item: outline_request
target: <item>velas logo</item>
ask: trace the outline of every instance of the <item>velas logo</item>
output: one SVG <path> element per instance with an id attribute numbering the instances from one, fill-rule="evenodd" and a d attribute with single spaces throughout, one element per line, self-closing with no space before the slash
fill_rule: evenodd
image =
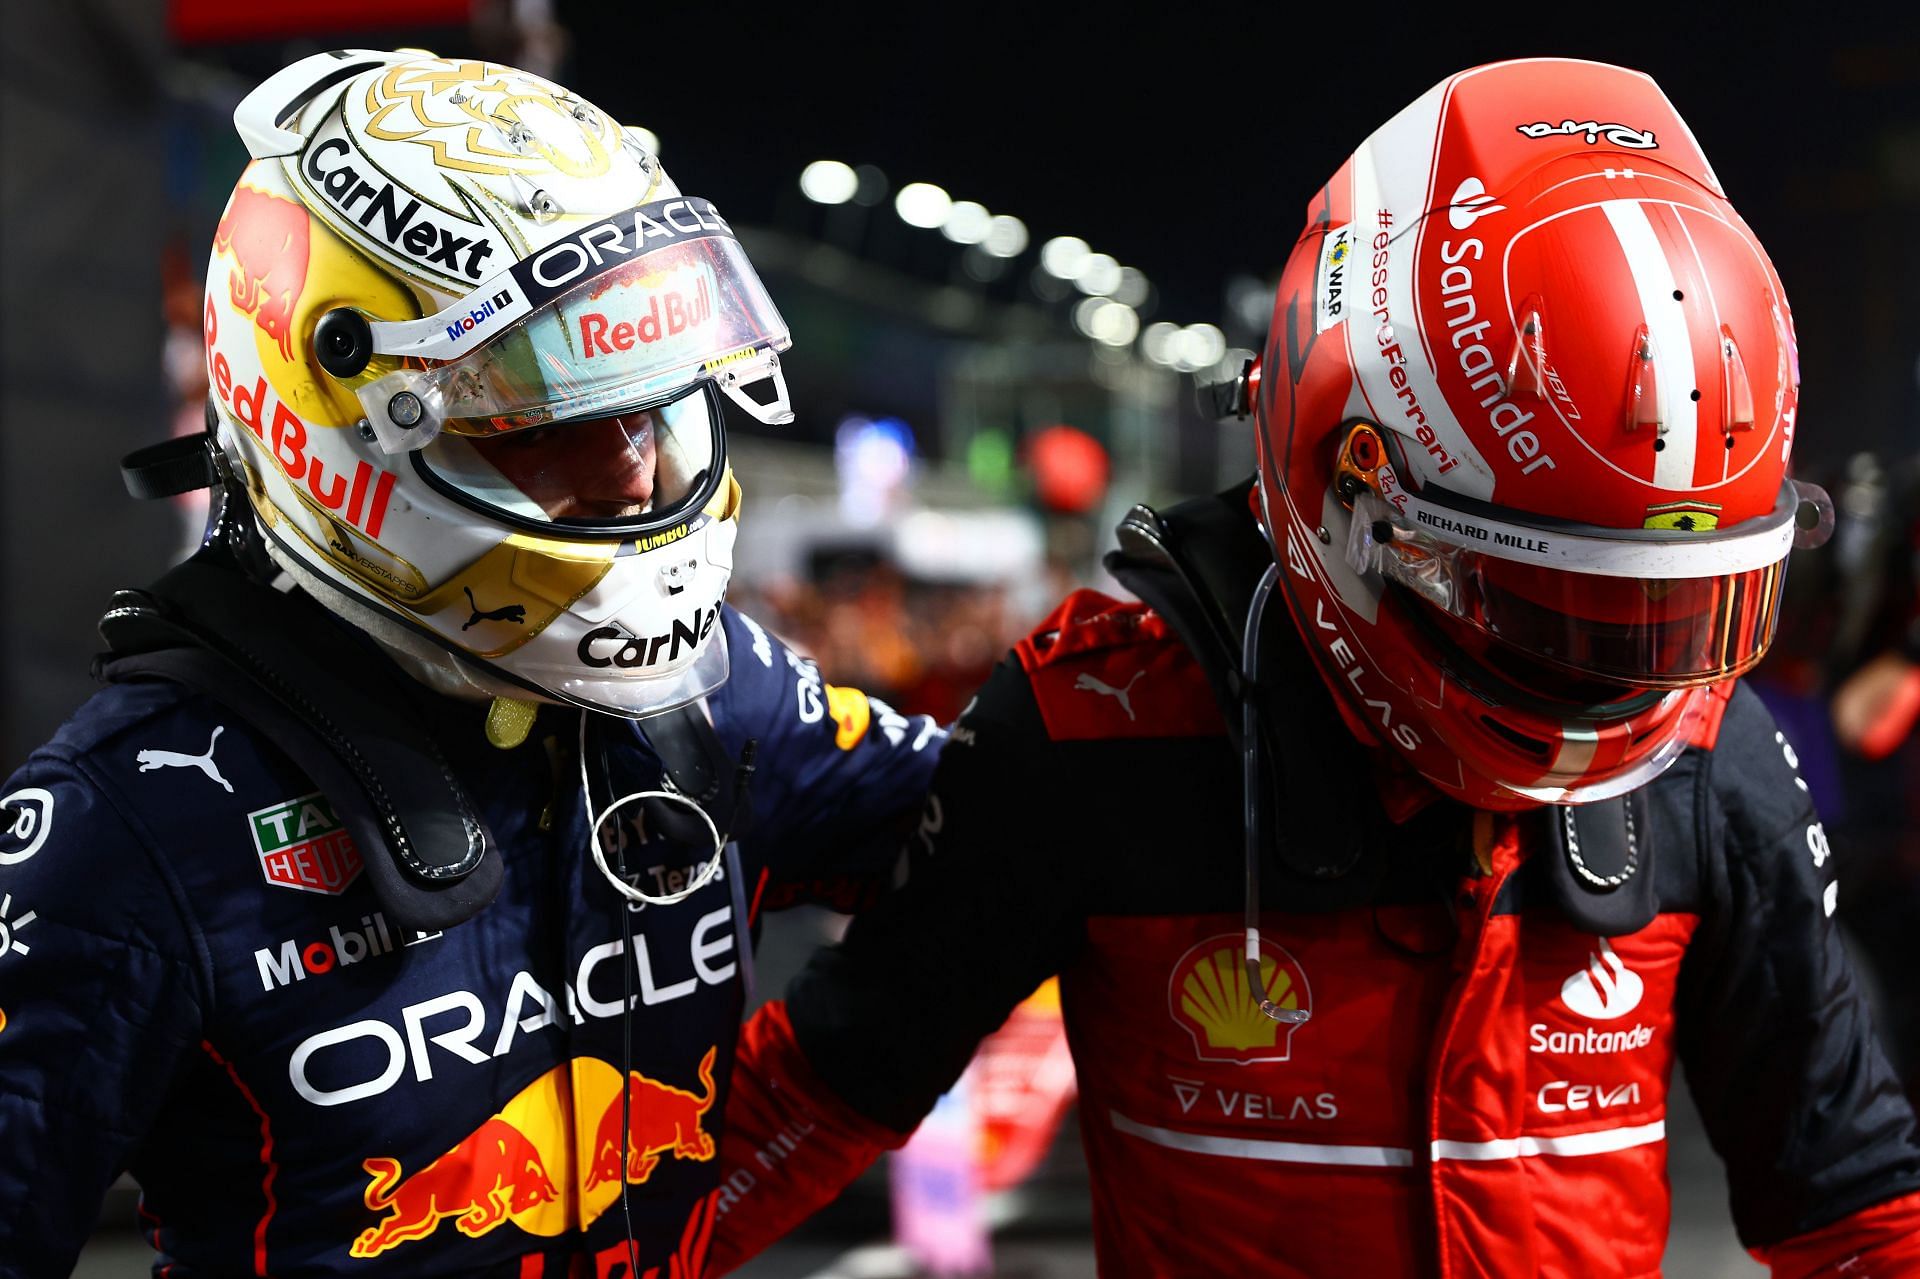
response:
<path id="1" fill-rule="evenodd" d="M 1640 1003 L 1644 993 L 1644 983 L 1640 976 L 1629 970 L 1604 937 L 1598 939 L 1597 953 L 1590 953 L 1588 967 L 1566 978 L 1561 987 L 1561 1000 L 1570 1011 L 1593 1020 L 1613 1020 L 1632 1012 Z"/>
<path id="2" fill-rule="evenodd" d="M 293 309 L 305 286 L 309 261 L 309 214 L 301 204 L 242 185 L 237 187 L 216 229 L 214 252 L 228 255 L 234 262 L 229 278 L 229 296 L 236 309 L 253 315 L 256 326 L 275 341 L 283 359 L 292 360 L 291 325 Z"/>
<path id="3" fill-rule="evenodd" d="M 1280 1024 L 1264 1014 L 1250 985 L 1242 934 L 1228 933 L 1213 936 L 1191 947 L 1173 966 L 1168 993 L 1170 1016 L 1191 1036 L 1198 1060 L 1242 1063 L 1290 1060 L 1290 1043 L 1299 1024 Z M 1304 970 L 1287 950 L 1263 936 L 1261 942 L 1260 978 L 1264 997 L 1283 1009 L 1311 1012 L 1311 992 Z"/>
<path id="4" fill-rule="evenodd" d="M 249 827 L 265 878 L 270 884 L 310 892 L 334 895 L 342 894 L 363 869 L 361 856 L 324 796 L 317 792 L 248 813 Z"/>

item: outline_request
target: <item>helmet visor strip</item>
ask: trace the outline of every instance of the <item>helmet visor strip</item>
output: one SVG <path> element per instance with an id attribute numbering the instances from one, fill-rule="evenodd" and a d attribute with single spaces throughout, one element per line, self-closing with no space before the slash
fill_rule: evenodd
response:
<path id="1" fill-rule="evenodd" d="M 1693 687 L 1737 676 L 1761 660 L 1775 630 L 1787 555 L 1795 544 L 1817 544 L 1830 502 L 1815 486 L 1788 480 L 1769 514 L 1724 530 L 1691 534 L 1660 530 L 1618 530 L 1545 521 L 1525 525 L 1483 514 L 1456 500 L 1442 505 L 1429 497 L 1398 493 L 1393 504 L 1369 489 L 1357 495 L 1347 546 L 1347 560 L 1358 572 L 1376 571 L 1445 613 L 1556 668 L 1616 684 L 1661 689 Z"/>
<path id="2" fill-rule="evenodd" d="M 371 324 L 375 352 L 401 360 L 401 367 L 358 388 L 357 395 L 377 438 L 390 453 L 420 449 L 440 434 L 485 437 L 579 419 L 601 420 L 621 410 L 670 401 L 701 380 L 713 380 L 753 416 L 770 423 L 792 418 L 777 353 L 791 345 L 790 334 L 729 227 L 704 199 L 678 197 L 642 206 L 592 225 L 516 263 L 457 304 L 423 320 Z M 754 399 L 742 388 L 764 378 L 774 383 L 771 403 Z"/>
<path id="3" fill-rule="evenodd" d="M 415 455 L 415 464 L 429 482 L 460 503 L 536 532 L 574 530 L 618 535 L 647 531 L 703 507 L 720 481 L 724 458 L 719 401 L 709 384 L 683 390 L 677 398 L 645 408 L 482 436 L 445 432 Z"/>

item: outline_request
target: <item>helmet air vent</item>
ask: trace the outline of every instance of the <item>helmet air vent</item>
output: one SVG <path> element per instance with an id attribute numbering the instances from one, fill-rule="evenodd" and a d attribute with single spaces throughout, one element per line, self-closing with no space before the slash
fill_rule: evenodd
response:
<path id="1" fill-rule="evenodd" d="M 1626 394 L 1627 405 L 1624 426 L 1627 431 L 1636 432 L 1650 426 L 1655 431 L 1655 450 L 1664 447 L 1664 441 L 1657 437 L 1666 434 L 1666 424 L 1660 420 L 1655 350 L 1648 328 L 1644 323 L 1637 328 L 1631 345 Z"/>
<path id="2" fill-rule="evenodd" d="M 1523 302 L 1513 347 L 1505 368 L 1505 382 L 1510 398 L 1543 401 L 1546 394 L 1545 371 L 1547 363 L 1544 348 L 1544 327 L 1538 295 L 1531 295 Z"/>
<path id="3" fill-rule="evenodd" d="M 1722 324 L 1720 332 L 1722 383 L 1723 429 L 1727 434 L 1731 448 L 1731 432 L 1738 430 L 1753 430 L 1755 422 L 1752 388 L 1737 344 L 1728 326 Z"/>

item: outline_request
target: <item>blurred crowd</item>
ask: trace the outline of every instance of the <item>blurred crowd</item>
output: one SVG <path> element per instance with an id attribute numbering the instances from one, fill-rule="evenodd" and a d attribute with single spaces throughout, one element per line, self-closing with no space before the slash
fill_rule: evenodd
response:
<path id="1" fill-rule="evenodd" d="M 935 582 L 913 578 L 881 555 L 865 551 L 815 552 L 806 578 L 735 582 L 729 591 L 729 602 L 765 624 L 798 652 L 817 661 L 829 681 L 859 687 L 907 714 L 929 714 L 943 724 L 955 720 L 996 663 L 1035 622 L 1007 582 Z M 1064 571 L 1051 573 L 1062 594 L 1074 584 Z"/>

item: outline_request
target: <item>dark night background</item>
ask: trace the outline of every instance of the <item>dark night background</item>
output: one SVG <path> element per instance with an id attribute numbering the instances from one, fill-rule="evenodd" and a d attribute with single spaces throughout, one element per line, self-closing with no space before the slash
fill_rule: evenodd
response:
<path id="1" fill-rule="evenodd" d="M 550 16 L 567 35 L 558 77 L 625 120 L 652 129 L 679 184 L 714 199 L 737 225 L 772 229 L 803 246 L 830 215 L 798 194 L 800 168 L 820 157 L 879 166 L 894 186 L 922 180 L 1026 222 L 1032 244 L 990 295 L 1024 300 L 1039 244 L 1068 233 L 1144 272 L 1156 290 L 1140 319 L 1221 324 L 1236 341 L 1227 290 L 1271 279 L 1289 252 L 1310 196 L 1370 130 L 1450 72 L 1506 57 L 1555 54 L 1613 61 L 1652 73 L 1690 123 L 1732 199 L 1771 251 L 1795 309 L 1805 381 L 1797 459 L 1801 472 L 1829 480 L 1852 451 L 1870 448 L 1895 461 L 1915 453 L 1920 258 L 1909 232 L 1920 198 L 1920 23 L 1885 29 L 1857 20 L 1760 18 L 1756 8 L 1699 11 L 1425 9 L 1417 19 L 1371 11 L 1186 5 L 1126 12 L 1117 6 L 724 8 L 551 1 Z M 333 0 L 329 5 L 177 0 L 172 16 L 194 7 L 250 30 L 176 42 L 158 0 L 9 0 L 0 18 L 0 587 L 15 621 L 0 638 L 0 747 L 15 760 L 83 697 L 94 622 L 112 586 L 152 577 L 179 546 L 178 519 L 124 498 L 111 460 L 168 430 L 161 281 L 170 250 L 175 282 L 197 280 L 218 211 L 244 158 L 225 116 L 243 88 L 305 53 L 346 45 L 427 47 L 450 56 L 499 51 L 477 25 L 446 23 L 464 0 Z M 816 394 L 855 375 L 869 385 L 868 411 L 925 413 L 941 349 L 915 336 L 904 295 L 956 282 L 958 253 L 935 233 L 905 227 L 885 204 L 871 211 L 854 282 L 863 295 L 828 323 L 803 289 L 781 294 L 795 324 L 802 439 L 858 404 Z M 1163 434 L 1189 444 L 1204 427 L 1191 411 L 1169 411 Z M 475 10 L 547 11 L 547 0 L 474 0 Z M 1171 489 L 1196 488 L 1194 475 L 1146 472 Z M 1076 343 L 1055 303 L 1051 337 Z M 921 405 L 873 403 L 894 392 Z"/>
<path id="2" fill-rule="evenodd" d="M 1306 10 L 1303 6 L 1165 6 L 1129 16 L 1118 5 L 965 10 L 901 21 L 893 9 L 816 9 L 726 22 L 672 15 L 662 23 L 621 6 L 563 2 L 558 15 L 574 34 L 572 86 L 661 135 L 668 167 L 737 217 L 771 221 L 803 164 L 821 157 L 876 164 L 897 182 L 924 180 L 1026 220 L 1036 242 L 1072 233 L 1146 272 L 1161 296 L 1158 318 L 1218 321 L 1223 284 L 1233 272 L 1271 278 L 1292 247 L 1309 198 L 1372 129 L 1454 70 L 1509 57 L 1553 55 L 1614 62 L 1651 73 L 1690 124 L 1734 203 L 1772 253 L 1796 313 L 1805 382 L 1800 449 L 1812 459 L 1866 446 L 1906 451 L 1913 445 L 1920 261 L 1909 234 L 1920 198 L 1920 39 L 1855 21 L 1783 20 L 1742 5 L 1689 16 L 1683 6 L 1528 9 L 1506 17 L 1489 7 L 1435 6 L 1416 19 L 1363 9 Z"/>
<path id="3" fill-rule="evenodd" d="M 1651 73 L 1687 120 L 1737 208 L 1769 249 L 1795 308 L 1804 384 L 1796 457 L 1801 472 L 1828 479 L 1856 449 L 1898 460 L 1920 454 L 1920 253 L 1911 234 L 1920 206 L 1920 18 L 1885 22 L 1886 9 L 1799 8 L 1791 21 L 1750 6 L 1426 6 L 1415 16 L 1381 7 L 1260 5 L 708 6 L 549 0 L 569 46 L 556 78 L 626 121 L 653 130 L 680 186 L 713 199 L 735 224 L 809 237 L 828 215 L 799 196 L 797 174 L 817 158 L 878 166 L 894 186 L 922 180 L 1026 222 L 1032 244 L 994 294 L 1023 298 L 1039 244 L 1069 234 L 1145 273 L 1156 290 L 1141 319 L 1229 325 L 1229 282 L 1272 279 L 1290 251 L 1310 197 L 1373 128 L 1450 73 L 1501 58 L 1550 55 L 1610 61 Z M 168 431 L 163 263 L 197 281 L 218 213 L 245 159 L 225 114 L 246 86 L 305 54 L 328 48 L 420 46 L 454 57 L 482 51 L 469 25 L 433 25 L 457 0 L 0 0 L 0 601 L 0 778 L 86 696 L 95 622 L 113 587 L 151 579 L 180 550 L 185 527 L 176 512 L 125 498 L 113 461 Z M 866 225 L 858 338 L 806 318 L 812 303 L 775 290 L 797 333 L 790 370 L 859 364 L 867 381 L 924 388 L 932 360 L 897 295 L 955 282 L 956 251 L 934 232 L 907 229 L 883 203 Z M 1672 1274 L 1751 1275 L 1724 1225 L 1722 1172 L 1684 1119 L 1671 1161 L 1677 1199 Z M 245 37 L 175 41 L 167 19 L 195 6 L 241 21 Z M 324 12 L 337 29 L 349 13 L 378 15 L 379 26 L 314 35 L 300 14 Z M 474 0 L 473 7 L 539 12 L 548 0 Z"/>

